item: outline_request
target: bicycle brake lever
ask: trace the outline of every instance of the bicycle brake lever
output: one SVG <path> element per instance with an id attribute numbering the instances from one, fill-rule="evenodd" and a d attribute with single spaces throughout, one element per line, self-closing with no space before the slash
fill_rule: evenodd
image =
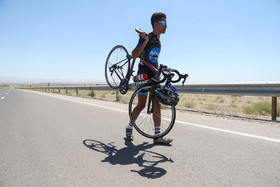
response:
<path id="1" fill-rule="evenodd" d="M 184 74 L 186 75 L 183 75 L 184 81 L 183 79 L 182 86 L 184 86 L 184 84 L 186 80 L 186 79 L 188 76 L 188 74 Z"/>

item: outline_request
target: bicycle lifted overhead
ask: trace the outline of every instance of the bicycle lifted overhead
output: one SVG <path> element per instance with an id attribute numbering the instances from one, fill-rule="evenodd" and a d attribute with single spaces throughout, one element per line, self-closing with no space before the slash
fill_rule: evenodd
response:
<path id="1" fill-rule="evenodd" d="M 132 57 L 124 46 L 120 45 L 116 45 L 110 52 L 106 60 L 105 69 L 105 77 L 109 86 L 114 89 L 119 89 L 120 93 L 126 94 L 128 90 L 136 86 L 137 88 L 132 95 L 129 102 L 129 116 L 132 123 L 136 130 L 142 135 L 148 138 L 159 138 L 168 134 L 174 125 L 176 115 L 176 111 L 175 107 L 180 99 L 176 89 L 172 84 L 182 81 L 183 86 L 189 74 L 180 74 L 177 70 L 169 68 L 161 63 L 158 69 L 153 66 L 140 57 L 140 59 L 150 69 L 155 73 L 155 77 L 148 79 L 147 80 L 145 74 L 133 76 L 133 68 L 135 63 L 135 59 L 131 63 Z M 147 102 L 136 120 L 134 120 L 133 111 L 138 102 L 137 94 L 143 90 L 148 90 Z M 160 121 L 161 133 L 156 135 L 154 133 L 155 126 L 154 122 L 155 118 Z M 161 105 L 161 109 L 159 113 L 154 112 L 154 104 L 157 97 Z M 138 34 L 142 33 L 141 29 L 135 29 Z M 133 77 L 134 82 L 129 84 L 131 77 Z M 164 83 L 163 87 L 160 83 Z"/>

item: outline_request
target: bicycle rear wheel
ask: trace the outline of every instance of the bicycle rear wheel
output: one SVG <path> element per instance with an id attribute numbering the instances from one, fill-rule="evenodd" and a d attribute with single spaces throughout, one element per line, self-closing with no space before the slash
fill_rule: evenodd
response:
<path id="1" fill-rule="evenodd" d="M 105 77 L 107 82 L 110 87 L 114 89 L 118 89 L 121 81 L 122 80 L 125 78 L 130 68 L 130 61 L 129 54 L 125 47 L 121 45 L 116 45 L 110 52 L 106 60 L 105 67 Z"/>
<path id="2" fill-rule="evenodd" d="M 148 102 L 150 93 L 149 91 L 147 96 L 146 103 L 144 108 L 140 113 L 138 117 L 135 121 L 133 120 L 132 113 L 134 109 L 138 103 L 138 94 L 142 89 L 146 89 L 150 90 L 151 86 L 145 86 L 140 88 L 139 88 L 135 91 L 131 97 L 129 104 L 129 117 L 135 128 L 140 134 L 148 138 L 153 138 L 165 136 L 167 134 L 168 134 L 174 125 L 176 115 L 176 111 L 175 106 L 171 106 L 161 103 L 161 114 L 156 114 L 155 112 L 150 114 L 147 113 L 148 106 Z M 161 121 L 160 126 L 161 132 L 159 135 L 155 135 L 155 127 L 153 117 L 160 117 Z"/>

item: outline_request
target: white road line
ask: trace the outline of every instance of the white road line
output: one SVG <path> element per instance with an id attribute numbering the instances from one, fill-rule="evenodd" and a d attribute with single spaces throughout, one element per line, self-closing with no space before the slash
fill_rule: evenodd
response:
<path id="1" fill-rule="evenodd" d="M 66 100 L 79 103 L 93 106 L 104 108 L 111 110 L 115 110 L 116 111 L 128 113 L 128 111 L 114 108 L 101 105 L 93 104 L 94 103 L 89 103 L 81 101 L 73 100 L 71 99 L 58 97 L 52 96 L 53 97 Z"/>
<path id="2" fill-rule="evenodd" d="M 176 120 L 175 123 L 178 123 L 192 126 L 202 128 L 216 131 L 233 134 L 248 137 L 253 138 L 260 139 L 268 141 L 280 143 L 280 139 L 276 139 L 264 136 L 260 136 L 246 133 L 244 133 L 236 131 L 229 130 L 218 128 L 201 125 L 192 123 L 190 123 L 182 121 Z M 56 98 L 61 99 L 78 103 L 89 105 L 97 107 L 104 108 L 111 110 L 115 110 L 116 111 L 128 113 L 128 111 L 114 108 L 101 105 L 94 104 L 81 101 L 74 100 L 66 98 L 58 97 L 54 95 L 50 95 L 42 94 L 43 95 L 50 96 Z M 30 92 L 35 93 L 37 92 L 34 92 L 30 91 Z"/>
<path id="3" fill-rule="evenodd" d="M 30 92 L 43 95 L 52 97 L 65 100 L 78 103 L 89 105 L 99 107 L 108 109 L 117 111 L 122 112 L 128 113 L 126 112 L 128 111 L 124 110 L 118 109 L 110 107 L 102 106 L 104 105 L 99 105 L 91 103 L 83 102 L 84 101 L 79 101 L 67 98 L 63 98 L 55 95 L 48 95 L 44 93 L 29 91 Z M 28 90 L 23 90 L 26 91 Z"/>
<path id="4" fill-rule="evenodd" d="M 2 101 L 5 97 L 4 96 L 0 98 Z"/>
<path id="5" fill-rule="evenodd" d="M 229 130 L 218 128 L 212 127 L 201 125 L 190 123 L 182 121 L 180 121 L 176 120 L 176 123 L 179 123 L 188 125 L 196 127 L 203 128 L 211 130 L 213 130 L 221 132 L 233 134 L 247 137 L 255 138 L 269 141 L 274 142 L 280 143 L 280 139 L 276 139 L 268 137 L 255 135 L 251 134 L 245 133 Z"/>

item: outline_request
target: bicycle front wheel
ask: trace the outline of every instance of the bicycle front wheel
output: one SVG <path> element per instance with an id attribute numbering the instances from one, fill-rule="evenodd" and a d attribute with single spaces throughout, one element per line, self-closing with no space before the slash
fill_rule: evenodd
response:
<path id="1" fill-rule="evenodd" d="M 106 60 L 105 69 L 105 77 L 107 82 L 110 87 L 114 89 L 118 89 L 121 81 L 122 80 L 125 78 L 130 68 L 130 61 L 129 54 L 125 47 L 121 45 L 116 45 L 110 52 Z"/>
<path id="2" fill-rule="evenodd" d="M 149 90 L 148 94 L 144 108 L 139 105 L 141 104 L 138 104 L 138 94 L 142 89 L 146 89 L 150 90 L 152 86 L 145 86 L 140 88 L 139 88 L 135 91 L 131 97 L 129 104 L 129 114 L 130 120 L 134 126 L 137 131 L 142 135 L 148 138 L 153 138 L 160 137 L 164 136 L 168 134 L 172 128 L 174 124 L 176 115 L 176 111 L 175 106 L 171 106 L 161 103 L 160 104 L 160 111 L 158 114 L 155 112 L 148 114 L 148 103 L 150 92 Z M 159 118 L 160 120 L 160 129 L 161 133 L 159 135 L 155 135 L 155 118 Z M 138 119 L 134 119 L 138 109 L 140 109 L 137 107 L 143 108 L 143 109 L 139 114 L 137 118 Z M 133 113 L 134 110 L 134 115 Z"/>

